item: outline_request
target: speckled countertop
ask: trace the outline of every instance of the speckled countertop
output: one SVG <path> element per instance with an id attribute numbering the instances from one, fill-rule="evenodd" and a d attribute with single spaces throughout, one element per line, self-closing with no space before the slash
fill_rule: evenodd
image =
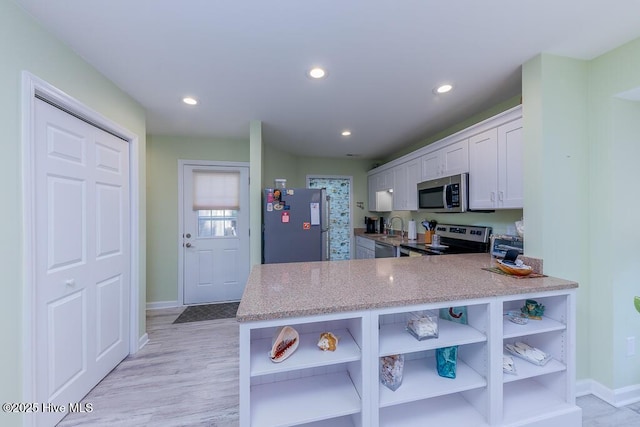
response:
<path id="1" fill-rule="evenodd" d="M 256 321 L 419 304 L 541 292 L 574 288 L 578 286 L 576 282 L 550 277 L 518 279 L 483 270 L 482 267 L 493 267 L 490 254 L 464 254 L 454 255 L 370 259 L 257 265 L 252 268 L 236 317 L 239 322 Z"/>

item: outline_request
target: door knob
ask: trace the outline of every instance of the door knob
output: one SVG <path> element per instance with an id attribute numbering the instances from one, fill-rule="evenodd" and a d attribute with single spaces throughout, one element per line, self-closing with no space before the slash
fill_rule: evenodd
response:
<path id="1" fill-rule="evenodd" d="M 69 287 L 74 287 L 76 283 L 74 279 L 68 279 L 66 280 L 65 281 L 65 285 Z"/>
<path id="2" fill-rule="evenodd" d="M 190 248 L 192 246 L 191 243 L 187 243 L 184 245 L 188 248 Z"/>
<path id="3" fill-rule="evenodd" d="M 191 238 L 191 234 L 189 233 L 187 233 L 185 237 L 187 238 Z"/>

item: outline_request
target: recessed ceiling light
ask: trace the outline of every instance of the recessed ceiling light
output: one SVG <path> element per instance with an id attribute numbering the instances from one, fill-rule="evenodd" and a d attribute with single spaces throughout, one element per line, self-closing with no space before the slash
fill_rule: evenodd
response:
<path id="1" fill-rule="evenodd" d="M 351 135 L 351 131 L 347 130 L 343 130 L 341 133 L 342 136 L 349 136 Z"/>
<path id="2" fill-rule="evenodd" d="M 315 79 L 320 79 L 326 76 L 326 71 L 323 69 L 319 67 L 313 67 L 308 73 L 309 76 Z"/>
<path id="3" fill-rule="evenodd" d="M 453 86 L 450 84 L 444 84 L 439 86 L 434 89 L 434 93 L 439 94 L 447 93 L 453 89 Z"/>
<path id="4" fill-rule="evenodd" d="M 182 99 L 185 104 L 192 105 L 197 105 L 198 103 L 198 102 L 195 98 L 191 97 L 186 97 Z"/>

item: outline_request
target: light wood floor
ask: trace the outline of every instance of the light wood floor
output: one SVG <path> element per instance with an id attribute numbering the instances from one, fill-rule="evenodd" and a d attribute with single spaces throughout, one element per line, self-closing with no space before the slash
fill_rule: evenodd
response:
<path id="1" fill-rule="evenodd" d="M 75 413 L 67 415 L 58 426 L 187 426 L 234 427 L 238 425 L 238 325 L 235 319 L 227 319 L 177 324 L 171 324 L 184 308 L 147 311 L 147 322 L 149 343 L 135 355 L 127 358 L 119 365 L 88 394 L 83 401 L 92 403 L 94 410 L 90 413 Z"/>
<path id="2" fill-rule="evenodd" d="M 238 423 L 238 325 L 235 319 L 229 319 L 177 324 L 171 324 L 184 308 L 148 311 L 147 326 L 150 342 L 134 356 L 127 358 L 90 392 L 83 401 L 93 403 L 94 412 L 86 414 L 74 413 L 67 416 L 58 426 L 155 426 L 160 427 L 183 426 L 236 427 Z M 624 408 L 615 408 L 592 395 L 577 398 L 577 404 L 583 408 L 583 427 L 620 426 L 640 426 L 640 402 Z"/>

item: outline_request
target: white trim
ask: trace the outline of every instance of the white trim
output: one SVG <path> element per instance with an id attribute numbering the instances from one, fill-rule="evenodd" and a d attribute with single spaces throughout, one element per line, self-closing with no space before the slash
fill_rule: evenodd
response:
<path id="1" fill-rule="evenodd" d="M 129 352 L 134 355 L 140 347 L 140 341 L 146 334 L 139 338 L 139 274 L 140 268 L 139 251 L 140 247 L 139 236 L 140 225 L 139 208 L 139 184 L 140 180 L 139 161 L 139 140 L 138 136 L 83 104 L 69 95 L 27 71 L 22 71 L 22 155 L 23 233 L 23 272 L 24 278 L 22 310 L 23 324 L 23 401 L 30 403 L 35 401 L 35 298 L 35 232 L 34 199 L 35 195 L 33 178 L 34 168 L 34 147 L 33 132 L 36 94 L 111 133 L 129 142 L 130 156 L 130 212 L 131 252 L 130 277 L 131 284 L 130 307 Z M 22 425 L 28 426 L 33 425 L 34 418 L 25 414 Z"/>
<path id="2" fill-rule="evenodd" d="M 327 179 L 349 179 L 349 204 L 348 202 L 350 217 L 349 215 L 350 240 L 350 259 L 355 259 L 355 237 L 353 232 L 354 226 L 353 217 L 354 213 L 353 204 L 353 176 L 339 175 L 308 174 L 306 177 L 306 187 L 308 188 L 310 183 L 310 179 L 314 178 Z"/>
<path id="3" fill-rule="evenodd" d="M 640 402 L 640 384 L 637 384 L 616 389 L 611 389 L 592 379 L 585 380 L 576 381 L 576 397 L 592 394 L 602 400 L 617 408 Z"/>
<path id="4" fill-rule="evenodd" d="M 173 308 L 183 306 L 177 301 L 159 301 L 157 302 L 147 302 L 146 307 L 147 310 L 153 310 L 160 309 Z"/>
<path id="5" fill-rule="evenodd" d="M 184 207 L 183 183 L 184 166 L 201 166 L 224 167 L 246 167 L 250 171 L 250 162 L 244 162 L 223 161 L 203 160 L 194 160 L 178 159 L 178 232 L 177 236 L 178 260 L 178 295 L 177 306 L 184 306 L 184 252 L 182 248 L 184 229 L 184 220 L 183 215 Z"/>
<path id="6" fill-rule="evenodd" d="M 138 340 L 138 351 L 144 347 L 149 341 L 149 338 L 147 333 L 144 333 Z"/>

